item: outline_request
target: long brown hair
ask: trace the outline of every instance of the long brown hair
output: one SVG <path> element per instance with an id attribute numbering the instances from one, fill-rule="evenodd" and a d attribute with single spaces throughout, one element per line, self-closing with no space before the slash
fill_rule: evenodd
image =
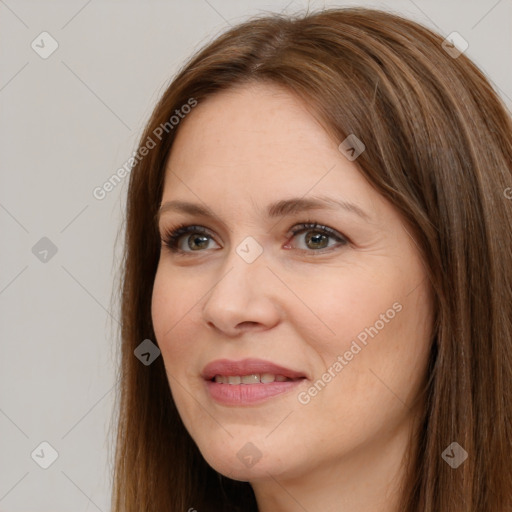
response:
<path id="1" fill-rule="evenodd" d="M 151 138 L 157 145 L 134 163 L 129 183 L 121 292 L 121 349 L 112 504 L 113 512 L 170 511 L 257 511 L 256 501 L 249 483 L 230 480 L 209 467 L 185 428 L 173 402 L 161 356 L 147 367 L 134 356 L 134 350 L 145 338 L 156 342 L 151 319 L 151 294 L 160 253 L 160 238 L 155 220 L 162 196 L 165 166 L 178 128 L 168 121 L 175 112 L 193 101 L 201 102 L 217 92 L 248 81 L 276 83 L 305 100 L 312 112 L 339 143 L 353 133 L 367 146 L 357 160 L 360 171 L 396 208 L 412 226 L 435 296 L 434 332 L 424 389 L 425 405 L 421 427 L 411 442 L 412 452 L 399 510 L 407 512 L 499 512 L 512 509 L 512 203 L 505 191 L 512 186 L 512 125 L 509 113 L 480 70 L 463 54 L 455 58 L 446 51 L 442 37 L 416 23 L 393 14 L 365 8 L 343 8 L 292 16 L 272 15 L 254 18 L 225 32 L 197 54 L 181 69 L 158 103 L 140 141 L 140 149 Z M 441 455 L 455 441 L 468 453 L 468 458 L 455 470 Z"/>

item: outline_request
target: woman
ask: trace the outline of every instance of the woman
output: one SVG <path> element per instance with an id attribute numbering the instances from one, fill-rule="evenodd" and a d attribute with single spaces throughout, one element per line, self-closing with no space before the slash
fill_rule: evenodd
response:
<path id="1" fill-rule="evenodd" d="M 192 58 L 164 93 L 144 132 L 129 183 L 122 305 L 122 363 L 113 511 L 290 511 L 294 510 L 445 512 L 503 511 L 512 509 L 512 205 L 505 192 L 512 184 L 512 124 L 506 110 L 481 72 L 464 55 L 447 51 L 442 38 L 414 22 L 377 10 L 354 8 L 329 10 L 295 18 L 276 16 L 254 19 L 223 34 Z"/>

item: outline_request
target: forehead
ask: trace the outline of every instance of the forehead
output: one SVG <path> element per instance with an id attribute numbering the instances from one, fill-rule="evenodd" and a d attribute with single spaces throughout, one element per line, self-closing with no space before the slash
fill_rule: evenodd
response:
<path id="1" fill-rule="evenodd" d="M 162 203 L 175 199 L 199 202 L 221 210 L 226 214 L 235 211 L 243 215 L 248 210 L 257 207 L 260 212 L 269 204 L 290 197 L 302 197 L 326 195 L 359 204 L 368 211 L 375 210 L 380 200 L 360 172 L 355 162 L 350 161 L 341 154 L 338 148 L 339 143 L 330 136 L 300 98 L 281 87 L 270 84 L 250 83 L 218 93 L 204 100 L 181 122 L 167 164 Z"/>
<path id="2" fill-rule="evenodd" d="M 202 177 L 221 176 L 232 184 L 243 177 L 246 181 L 251 176 L 258 176 L 272 182 L 282 179 L 299 178 L 303 171 L 312 178 L 339 163 L 339 155 L 336 142 L 332 140 L 308 109 L 302 100 L 282 87 L 265 83 L 250 83 L 223 91 L 205 99 L 181 122 L 168 161 L 168 167 L 180 175 L 186 173 L 188 179 L 193 180 L 199 173 Z"/>

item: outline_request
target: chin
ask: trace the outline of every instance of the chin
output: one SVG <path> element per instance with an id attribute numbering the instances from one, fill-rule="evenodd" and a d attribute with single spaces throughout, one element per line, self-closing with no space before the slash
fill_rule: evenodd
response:
<path id="1" fill-rule="evenodd" d="M 255 463 L 244 465 L 236 455 L 228 458 L 224 455 L 223 457 L 212 457 L 205 458 L 208 464 L 219 473 L 231 479 L 241 481 L 253 481 L 269 479 L 271 474 L 273 477 L 277 471 L 282 471 L 282 465 L 278 464 L 277 461 L 265 460 L 263 457 Z"/>
<path id="2" fill-rule="evenodd" d="M 234 480 L 254 482 L 260 480 L 267 480 L 273 477 L 280 478 L 285 472 L 289 477 L 300 473 L 301 460 L 292 460 L 294 453 L 286 454 L 284 450 L 279 450 L 279 446 L 265 441 L 264 436 L 260 438 L 254 436 L 254 442 L 247 441 L 247 436 L 240 437 L 236 436 L 223 445 L 220 443 L 204 447 L 200 445 L 200 451 L 208 464 L 219 473 Z M 287 461 L 286 467 L 282 461 Z"/>

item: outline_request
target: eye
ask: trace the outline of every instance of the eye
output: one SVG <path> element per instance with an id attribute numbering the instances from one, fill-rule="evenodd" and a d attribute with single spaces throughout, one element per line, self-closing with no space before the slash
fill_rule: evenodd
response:
<path id="1" fill-rule="evenodd" d="M 163 245 L 169 249 L 173 253 L 186 254 L 190 255 L 195 252 L 201 252 L 202 250 L 212 248 L 208 245 L 215 240 L 205 227 L 196 225 L 190 225 L 182 224 L 165 232 L 162 238 Z M 324 253 L 327 248 L 328 252 L 334 246 L 343 246 L 348 244 L 348 240 L 336 231 L 331 228 L 319 224 L 315 222 L 308 222 L 296 225 L 286 236 L 294 238 L 301 234 L 305 234 L 303 247 L 299 247 L 298 250 L 312 254 L 315 253 Z M 284 247 L 288 250 L 291 246 L 288 242 Z M 329 244 L 329 239 L 333 239 L 335 243 Z"/>
<path id="2" fill-rule="evenodd" d="M 162 239 L 163 244 L 172 252 L 179 253 L 184 253 L 199 252 L 203 249 L 208 248 L 209 242 L 213 240 L 207 229 L 201 226 L 182 224 L 175 228 L 166 231 Z"/>
<path id="3" fill-rule="evenodd" d="M 298 249 L 310 253 L 324 251 L 324 249 L 331 249 L 334 245 L 343 246 L 347 244 L 348 240 L 336 231 L 326 226 L 321 225 L 315 222 L 301 223 L 289 231 L 293 238 L 303 234 L 307 235 L 303 238 L 304 246 Z M 329 239 L 333 239 L 336 243 L 329 244 Z M 289 243 L 284 248 L 290 248 Z"/>

